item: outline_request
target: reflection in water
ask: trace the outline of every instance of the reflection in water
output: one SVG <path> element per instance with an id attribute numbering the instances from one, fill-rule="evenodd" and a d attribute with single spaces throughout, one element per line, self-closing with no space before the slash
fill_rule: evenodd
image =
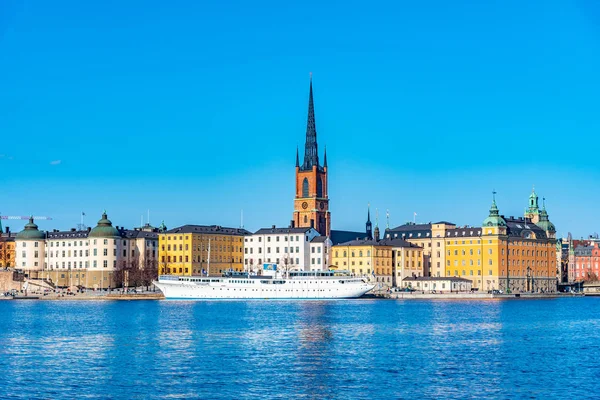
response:
<path id="1" fill-rule="evenodd" d="M 236 398 L 448 398 L 483 397 L 496 398 L 551 397 L 568 386 L 575 397 L 592 393 L 600 364 L 597 359 L 599 319 L 596 312 L 600 299 L 583 298 L 548 301 L 492 301 L 470 302 L 420 301 L 354 301 L 144 302 L 0 302 L 0 358 L 3 362 L 3 378 L 0 382 L 0 398 L 82 398 L 95 399 L 118 398 Z"/>

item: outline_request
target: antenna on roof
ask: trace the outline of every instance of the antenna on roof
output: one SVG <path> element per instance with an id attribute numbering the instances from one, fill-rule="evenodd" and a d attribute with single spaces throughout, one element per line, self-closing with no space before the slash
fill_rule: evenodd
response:
<path id="1" fill-rule="evenodd" d="M 147 215 L 147 222 L 149 226 L 150 224 L 150 212 L 148 208 Z"/>
<path id="2" fill-rule="evenodd" d="M 244 228 L 243 219 L 243 209 L 241 209 L 240 222 L 240 229 L 243 229 Z"/>

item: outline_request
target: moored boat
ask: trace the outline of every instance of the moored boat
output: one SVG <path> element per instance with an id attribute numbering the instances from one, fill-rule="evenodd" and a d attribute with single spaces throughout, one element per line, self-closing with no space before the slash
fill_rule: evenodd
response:
<path id="1" fill-rule="evenodd" d="M 342 274 L 332 271 L 295 271 L 287 273 L 286 277 L 242 274 L 232 274 L 220 277 L 202 276 L 186 276 L 162 275 L 154 283 L 163 293 L 166 299 L 331 299 L 358 298 L 375 287 L 364 279 Z"/>

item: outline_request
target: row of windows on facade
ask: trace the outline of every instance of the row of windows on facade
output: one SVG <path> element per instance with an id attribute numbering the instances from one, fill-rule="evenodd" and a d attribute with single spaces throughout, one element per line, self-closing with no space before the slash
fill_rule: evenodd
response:
<path id="1" fill-rule="evenodd" d="M 62 255 L 57 250 L 55 254 L 54 250 L 49 252 L 49 258 L 60 257 L 77 257 L 77 250 L 74 250 L 73 253 L 69 250 L 67 251 L 63 250 Z M 156 257 L 156 250 L 146 250 L 146 257 Z M 108 249 L 104 248 L 103 251 L 103 256 L 108 256 Z M 40 257 L 38 251 L 34 251 L 34 258 Z M 79 257 L 83 257 L 84 251 L 79 249 Z M 122 256 L 127 258 L 127 250 L 123 250 Z M 134 249 L 131 252 L 131 257 L 135 257 L 136 253 Z M 93 256 L 97 256 L 97 249 L 93 249 Z M 117 250 L 113 248 L 113 256 L 117 256 Z M 89 250 L 85 250 L 85 257 L 89 257 Z M 21 257 L 26 258 L 26 253 L 24 250 Z"/>
<path id="2" fill-rule="evenodd" d="M 80 261 L 78 267 L 77 262 L 73 262 L 67 261 L 69 262 L 62 262 L 62 268 L 84 268 L 84 262 Z M 61 268 L 61 264 L 57 263 L 50 263 L 50 268 Z M 104 259 L 103 264 L 103 268 L 108 268 L 108 261 Z M 97 269 L 97 259 L 92 262 L 93 267 Z M 85 261 L 85 268 L 89 268 L 89 261 Z M 113 268 L 116 268 L 116 260 L 113 260 Z M 23 267 L 27 267 L 26 262 L 23 261 L 22 264 Z M 37 261 L 33 263 L 35 267 L 39 266 Z M 44 267 L 46 268 L 48 267 L 48 263 L 44 263 Z"/>
<path id="3" fill-rule="evenodd" d="M 526 276 L 527 274 L 526 270 L 509 270 L 509 275 L 520 276 Z M 547 271 L 536 271 L 530 270 L 529 273 L 530 276 L 548 276 Z M 447 270 L 446 272 L 446 276 L 459 276 L 459 270 L 453 270 L 455 271 Z M 473 270 L 468 270 L 468 275 L 466 270 L 462 270 L 462 276 L 473 276 L 475 275 Z M 481 277 L 481 270 L 476 270 L 476 275 Z M 488 275 L 491 276 L 493 275 L 493 270 L 488 270 Z M 501 270 L 501 275 L 505 275 L 505 270 Z"/>
<path id="4" fill-rule="evenodd" d="M 513 266 L 521 266 L 519 265 L 527 266 L 536 267 L 536 261 L 525 260 L 509 260 L 508 265 L 511 265 L 511 261 Z M 543 267 L 554 266 L 554 261 L 537 261 L 537 267 Z M 488 258 L 488 264 L 493 266 L 493 260 Z M 501 259 L 501 265 L 504 266 L 505 264 L 505 259 Z M 474 260 L 469 260 L 469 265 L 474 265 Z M 461 260 L 462 265 L 465 266 L 467 260 Z M 451 266 L 451 261 L 447 259 L 447 266 Z M 458 260 L 454 260 L 454 266 L 458 266 Z M 477 261 L 477 265 L 481 265 L 481 261 L 479 258 Z"/>
<path id="5" fill-rule="evenodd" d="M 161 258 L 161 262 L 189 262 L 190 259 L 188 255 L 184 256 L 166 256 L 162 255 Z M 229 259 L 226 257 L 214 255 L 210 259 L 211 262 L 224 262 L 241 263 L 241 257 L 237 258 L 232 256 L 231 261 L 226 261 Z M 192 258 L 192 262 L 207 262 L 207 259 L 203 258 L 194 256 Z"/>
<path id="6" fill-rule="evenodd" d="M 74 278 L 72 277 L 78 278 L 80 277 L 78 273 L 74 274 L 76 275 L 74 277 L 73 274 L 63 274 L 60 274 L 60 278 L 65 279 L 66 277 L 66 275 L 68 275 L 68 278 Z M 92 280 L 94 281 L 98 280 L 96 276 L 93 276 Z M 85 278 L 85 274 L 82 273 L 81 275 L 81 279 L 83 279 Z M 107 281 L 108 279 L 108 277 L 104 276 L 102 280 Z"/>
<path id="7" fill-rule="evenodd" d="M 50 247 L 60 247 L 61 243 L 63 247 L 71 247 L 73 242 L 73 247 L 77 247 L 77 241 L 70 241 L 66 242 L 64 241 L 60 242 L 56 242 L 50 241 Z M 146 241 L 146 247 L 156 247 L 156 241 Z M 103 239 L 103 245 L 109 245 L 109 239 Z M 22 247 L 27 247 L 27 241 L 22 241 Z M 39 247 L 39 241 L 34 241 L 34 247 Z M 97 245 L 97 239 L 93 239 L 93 245 Z M 123 246 L 127 246 L 127 241 L 123 239 Z M 84 246 L 83 241 L 79 241 L 79 246 Z M 117 241 L 116 239 L 112 241 L 114 245 L 117 245 Z M 89 246 L 89 241 L 85 241 L 85 246 Z"/>
<path id="8" fill-rule="evenodd" d="M 295 264 L 293 264 L 294 260 L 293 258 L 288 258 L 285 260 L 289 260 L 290 265 L 300 265 L 300 259 L 298 258 L 295 259 Z M 246 259 L 245 258 L 244 263 L 246 265 L 250 264 L 251 266 L 254 262 L 254 259 Z M 276 264 L 280 265 L 280 258 L 275 258 L 277 259 L 273 259 Z M 263 263 L 263 259 L 259 258 L 257 264 L 258 265 L 262 264 Z M 267 263 L 271 263 L 272 259 L 268 258 L 264 260 Z"/>
<path id="9" fill-rule="evenodd" d="M 376 250 L 375 255 L 377 257 L 390 257 L 391 250 Z M 415 251 L 414 250 L 410 251 L 406 251 L 406 255 L 410 257 L 418 257 L 419 255 L 419 251 Z M 359 249 L 358 253 L 358 257 L 363 257 L 364 255 L 363 251 Z M 370 257 L 371 255 L 371 251 L 367 249 L 366 253 L 366 257 Z M 356 257 L 356 255 L 355 251 L 350 251 L 351 257 Z M 348 254 L 347 251 L 343 251 L 343 256 L 341 257 L 347 257 Z M 335 253 L 335 257 L 339 257 L 339 253 L 336 249 Z"/>
<path id="10" fill-rule="evenodd" d="M 421 261 L 417 261 L 416 265 L 414 260 L 409 262 L 408 259 L 405 263 L 405 268 L 410 269 L 421 268 Z M 381 263 L 381 266 L 390 266 L 390 261 L 386 259 L 386 262 Z M 397 262 L 396 266 L 401 269 L 403 265 L 401 262 Z M 361 260 L 357 262 L 359 266 L 363 266 L 363 261 Z M 355 266 L 356 262 L 353 260 L 350 264 L 351 266 Z M 371 262 L 367 260 L 365 265 L 369 266 Z M 376 266 L 380 266 L 379 260 L 376 260 Z M 343 261 L 343 266 L 347 266 L 347 261 Z"/>
<path id="11" fill-rule="evenodd" d="M 231 241 L 229 242 L 237 241 L 241 242 L 241 237 L 237 236 L 224 236 L 214 235 L 214 238 L 211 234 L 210 240 L 213 241 Z M 168 240 L 184 240 L 184 236 L 176 236 L 166 235 Z M 192 235 L 192 239 L 195 241 L 208 241 L 208 239 L 197 236 Z M 159 236 L 160 240 L 165 240 L 165 236 Z M 185 240 L 189 240 L 189 236 L 185 235 Z"/>
<path id="12" fill-rule="evenodd" d="M 295 247 L 295 251 L 294 252 L 294 247 L 284 247 L 284 249 L 283 253 L 288 253 L 288 249 L 290 253 L 300 253 L 300 247 Z M 253 248 L 245 248 L 244 250 L 245 254 L 253 254 Z M 267 247 L 266 251 L 267 255 L 271 253 L 271 247 Z M 280 247 L 276 247 L 275 250 L 276 254 L 280 253 Z M 258 248 L 258 254 L 262 254 L 262 248 Z M 317 253 L 321 253 L 321 249 L 319 246 Z M 313 249 L 312 253 L 315 253 L 314 248 Z"/>
<path id="13" fill-rule="evenodd" d="M 504 246 L 508 245 L 517 246 L 543 247 L 551 247 L 554 245 L 551 243 L 540 243 L 533 241 L 529 241 L 525 242 L 521 241 L 518 242 L 508 241 L 508 243 L 505 241 L 499 241 L 498 244 Z M 493 244 L 493 240 L 488 240 L 488 244 Z M 447 245 L 451 245 L 452 243 L 451 241 L 447 241 Z M 467 244 L 465 240 L 463 240 L 461 244 Z M 476 244 L 480 244 L 480 240 L 476 240 Z M 460 244 L 455 240 L 453 244 Z M 473 244 L 472 239 L 468 244 Z M 438 243 L 438 247 L 440 247 L 439 242 Z"/>
<path id="14" fill-rule="evenodd" d="M 243 240 L 245 240 L 245 242 L 253 242 L 254 237 L 247 237 Z M 280 240 L 280 236 L 275 236 L 275 242 L 279 242 Z M 295 237 L 295 241 L 300 241 L 300 237 L 301 236 L 297 235 Z M 268 236 L 266 238 L 266 242 L 271 242 L 271 238 L 272 237 Z M 257 236 L 258 242 L 262 242 L 262 236 Z M 294 241 L 294 236 L 289 236 L 289 241 Z M 288 241 L 288 236 L 284 236 L 284 241 Z M 309 236 L 305 236 L 305 241 L 309 241 Z"/>
<path id="15" fill-rule="evenodd" d="M 240 252 L 242 251 L 242 247 L 235 246 L 215 245 L 213 249 L 211 246 L 211 251 L 227 251 L 232 252 L 230 251 Z M 176 250 L 183 251 L 185 248 L 185 252 L 189 250 L 189 244 L 182 245 L 182 244 L 170 246 L 170 244 L 166 246 L 167 251 L 178 251 Z M 199 246 L 192 246 L 192 251 L 201 251 L 208 252 L 208 246 L 203 246 L 197 245 Z M 165 244 L 161 245 L 161 250 L 165 252 Z"/>
<path id="16" fill-rule="evenodd" d="M 531 250 L 524 250 L 520 251 L 519 249 L 509 249 L 508 254 L 513 256 L 534 257 L 532 256 L 540 257 L 538 256 L 547 257 L 548 255 L 548 251 Z M 469 249 L 469 255 L 474 255 L 474 249 Z M 503 247 L 501 250 L 501 255 L 505 255 L 505 250 Z M 462 255 L 466 255 L 466 250 L 462 249 L 461 252 Z M 493 249 L 488 249 L 488 254 L 493 254 Z M 448 250 L 446 255 L 451 256 L 451 250 Z M 454 250 L 454 255 L 459 255 L 458 250 Z M 482 250 L 478 249 L 476 254 L 480 255 Z M 437 256 L 440 257 L 440 252 L 437 252 Z"/>

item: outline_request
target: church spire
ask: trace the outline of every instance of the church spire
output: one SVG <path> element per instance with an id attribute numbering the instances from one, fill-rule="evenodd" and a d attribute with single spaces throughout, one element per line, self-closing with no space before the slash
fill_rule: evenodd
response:
<path id="1" fill-rule="evenodd" d="M 372 231 L 372 224 L 370 218 L 370 202 L 368 205 L 368 210 L 366 226 L 366 231 L 367 239 L 371 240 L 373 238 Z"/>
<path id="2" fill-rule="evenodd" d="M 296 167 L 297 167 L 301 166 L 299 164 L 299 150 L 297 145 L 296 158 Z"/>
<path id="3" fill-rule="evenodd" d="M 308 113 L 305 148 L 304 162 L 302 168 L 304 170 L 311 170 L 313 166 L 319 167 L 316 126 L 315 121 L 314 108 L 312 82 L 312 74 L 311 72 L 310 83 L 309 98 Z"/>
<path id="4" fill-rule="evenodd" d="M 327 168 L 327 158 L 326 147 L 325 145 L 324 156 L 324 162 L 323 167 L 326 168 Z"/>

